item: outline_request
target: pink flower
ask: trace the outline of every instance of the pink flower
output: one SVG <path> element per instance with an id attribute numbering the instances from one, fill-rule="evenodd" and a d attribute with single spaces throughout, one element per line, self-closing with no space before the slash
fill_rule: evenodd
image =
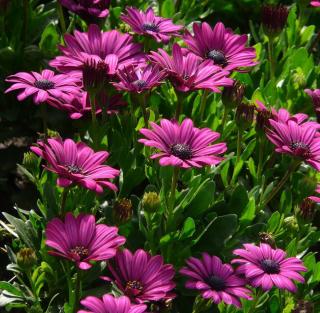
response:
<path id="1" fill-rule="evenodd" d="M 270 290 L 274 286 L 275 286 L 281 289 L 285 289 L 291 292 L 296 292 L 297 288 L 291 280 L 295 280 L 304 283 L 304 278 L 298 273 L 307 271 L 306 267 L 303 265 L 302 261 L 295 257 L 286 257 L 286 253 L 280 249 L 273 249 L 267 244 L 261 243 L 259 247 L 252 244 L 244 244 L 244 249 L 236 249 L 233 253 L 241 258 L 234 259 L 231 263 L 237 263 L 241 264 L 236 271 L 240 274 L 244 274 L 246 278 L 254 288 L 261 286 L 264 291 Z"/>
<path id="2" fill-rule="evenodd" d="M 313 104 L 314 109 L 317 119 L 318 123 L 320 123 L 320 89 L 311 90 L 309 89 L 305 89 L 305 92 L 311 97 Z"/>
<path id="3" fill-rule="evenodd" d="M 80 90 L 78 86 L 79 80 L 76 76 L 60 74 L 56 75 L 53 71 L 49 70 L 44 70 L 40 73 L 34 72 L 26 73 L 28 72 L 20 72 L 10 76 L 5 80 L 8 82 L 14 83 L 11 87 L 6 90 L 5 93 L 15 90 L 22 90 L 19 94 L 17 98 L 20 102 L 21 101 L 30 96 L 33 96 L 33 100 L 36 105 L 49 101 L 47 100 L 51 98 L 63 99 L 72 94 L 79 94 Z"/>
<path id="4" fill-rule="evenodd" d="M 320 7 L 320 1 L 312 1 L 311 0 L 310 5 L 316 7 Z"/>
<path id="5" fill-rule="evenodd" d="M 159 152 L 151 156 L 152 159 L 156 158 L 160 158 L 159 162 L 161 166 L 175 166 L 183 168 L 197 167 L 198 168 L 208 165 L 215 165 L 220 163 L 224 159 L 218 155 L 225 153 L 227 149 L 226 143 L 210 144 L 220 138 L 220 134 L 208 128 L 201 129 L 194 127 L 191 119 L 185 119 L 180 125 L 176 122 L 172 122 L 166 119 L 162 119 L 160 122 L 160 126 L 152 122 L 150 122 L 152 129 L 141 129 L 140 132 L 148 139 L 142 139 L 138 140 L 145 145 L 157 148 Z"/>
<path id="6" fill-rule="evenodd" d="M 174 25 L 171 19 L 155 16 L 152 7 L 149 7 L 146 12 L 140 10 L 133 7 L 126 7 L 127 15 L 122 14 L 121 19 L 128 24 L 129 24 L 134 32 L 141 35 L 148 35 L 154 38 L 157 42 L 161 42 L 168 43 L 171 36 L 179 36 L 178 32 L 184 27 L 181 25 Z"/>
<path id="7" fill-rule="evenodd" d="M 88 310 L 80 310 L 76 313 L 141 313 L 145 312 L 147 306 L 142 304 L 134 305 L 130 303 L 130 299 L 125 296 L 122 296 L 117 298 L 109 294 L 105 294 L 101 299 L 93 296 L 89 296 L 79 302 Z"/>
<path id="8" fill-rule="evenodd" d="M 70 139 L 63 140 L 59 138 L 57 139 L 48 139 L 47 142 L 38 141 L 38 146 L 31 147 L 32 151 L 44 159 L 48 162 L 46 169 L 58 174 L 57 184 L 62 187 L 67 187 L 73 184 L 81 185 L 83 187 L 96 192 L 97 193 L 102 193 L 104 187 L 116 191 L 117 187 L 109 181 L 119 175 L 119 170 L 103 164 L 109 156 L 109 153 L 105 151 L 94 152 L 90 147 L 81 142 L 77 143 Z"/>
<path id="9" fill-rule="evenodd" d="M 122 251 L 118 251 L 112 264 L 109 263 L 109 269 L 113 277 L 118 288 L 135 303 L 141 303 L 151 301 L 158 301 L 164 299 L 173 298 L 174 296 L 171 292 L 175 285 L 176 284 L 172 280 L 175 274 L 173 266 L 169 264 L 164 264 L 161 255 L 153 256 L 143 250 L 139 249 L 133 254 L 128 250 L 126 249 Z"/>
<path id="10" fill-rule="evenodd" d="M 168 72 L 169 78 L 176 89 L 183 92 L 186 92 L 199 89 L 207 89 L 219 93 L 221 92 L 219 88 L 225 86 L 229 86 L 233 85 L 233 80 L 227 77 L 229 72 L 221 69 L 219 66 L 214 66 L 210 60 L 202 62 L 202 60 L 194 54 L 190 53 L 185 56 L 181 48 L 178 44 L 173 44 L 173 57 L 169 56 L 167 52 L 160 48 L 158 53 L 151 51 L 150 59 Z"/>
<path id="11" fill-rule="evenodd" d="M 289 120 L 286 124 L 269 119 L 272 129 L 267 130 L 266 134 L 268 138 L 276 147 L 275 152 L 281 153 L 288 154 L 303 160 L 309 164 L 313 167 L 318 171 L 320 171 L 320 138 L 316 127 L 310 127 L 309 123 L 305 123 L 301 125 L 297 124 L 295 121 Z"/>
<path id="12" fill-rule="evenodd" d="M 180 271 L 181 274 L 188 277 L 189 279 L 186 283 L 186 288 L 198 290 L 204 299 L 211 299 L 214 303 L 218 304 L 222 302 L 233 305 L 240 308 L 241 304 L 238 298 L 242 298 L 252 300 L 249 289 L 245 288 L 246 283 L 244 279 L 238 277 L 234 272 L 233 268 L 228 264 L 223 264 L 219 258 L 215 256 L 211 256 L 206 253 L 202 253 L 202 260 L 192 257 L 187 260 L 187 267 L 182 268 Z"/>
<path id="13" fill-rule="evenodd" d="M 309 196 L 308 199 L 309 199 L 316 203 L 320 203 L 320 197 L 318 196 Z M 315 192 L 319 194 L 320 196 L 320 185 L 318 185 L 315 190 Z"/>
<path id="14" fill-rule="evenodd" d="M 199 24 L 194 22 L 193 27 L 194 35 L 192 36 L 189 32 L 184 36 L 184 40 L 192 52 L 204 59 L 208 59 L 215 64 L 220 66 L 229 71 L 234 70 L 238 70 L 244 67 L 251 67 L 257 64 L 254 60 L 256 57 L 255 49 L 250 47 L 245 47 L 248 39 L 247 35 L 237 35 L 233 33 L 231 29 L 226 29 L 222 22 L 217 23 L 213 29 L 206 22 Z"/>
<path id="15" fill-rule="evenodd" d="M 69 10 L 77 14 L 81 17 L 86 20 L 92 20 L 92 18 L 104 18 L 108 16 L 109 12 L 108 8 L 110 4 L 110 0 L 59 0 L 60 4 L 65 7 Z"/>
<path id="16" fill-rule="evenodd" d="M 94 59 L 96 63 L 104 62 L 109 73 L 113 73 L 117 71 L 117 69 L 130 64 L 136 64 L 141 62 L 144 60 L 144 56 L 141 50 L 141 45 L 137 44 L 133 42 L 133 37 L 127 34 L 123 34 L 115 30 L 105 32 L 101 32 L 97 25 L 90 25 L 87 32 L 74 31 L 74 36 L 67 34 L 64 36 L 66 46 L 60 46 L 60 49 L 64 56 L 58 56 L 53 60 L 49 64 L 62 72 L 66 72 L 75 71 L 81 78 L 83 65 L 86 61 Z"/>
<path id="17" fill-rule="evenodd" d="M 150 65 L 146 65 L 144 66 L 138 66 L 136 67 L 132 66 L 128 66 L 118 71 L 118 77 L 120 78 L 120 82 L 116 83 L 112 83 L 117 90 L 122 90 L 132 92 L 140 93 L 151 89 L 161 84 L 167 73 L 163 70 L 161 71 L 158 66 Z"/>
<path id="18" fill-rule="evenodd" d="M 115 256 L 117 248 L 125 243 L 125 238 L 118 235 L 118 229 L 115 227 L 111 227 L 101 224 L 96 225 L 94 216 L 81 214 L 75 217 L 70 213 L 67 213 L 64 222 L 58 218 L 53 219 L 46 225 L 46 245 L 54 249 L 54 251 L 49 251 L 49 254 L 65 258 L 76 263 L 77 267 L 83 270 L 86 270 L 92 267 L 91 261 L 100 261 L 107 260 Z"/>

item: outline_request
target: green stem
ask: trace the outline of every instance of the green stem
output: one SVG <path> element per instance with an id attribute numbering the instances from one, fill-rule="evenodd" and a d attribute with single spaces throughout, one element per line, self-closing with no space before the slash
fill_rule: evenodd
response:
<path id="1" fill-rule="evenodd" d="M 273 37 L 269 37 L 268 44 L 268 54 L 270 70 L 270 79 L 273 80 L 275 76 L 275 65 L 274 60 L 273 47 L 274 41 Z"/>
<path id="2" fill-rule="evenodd" d="M 251 302 L 251 306 L 248 312 L 248 313 L 252 313 L 256 312 L 256 306 L 258 305 L 260 298 L 262 294 L 262 291 L 259 289 L 256 294 L 255 299 Z"/>
<path id="3" fill-rule="evenodd" d="M 178 91 L 176 95 L 177 97 L 176 111 L 175 116 L 175 118 L 178 122 L 182 109 L 182 96 L 179 91 Z"/>
<path id="4" fill-rule="evenodd" d="M 48 135 L 47 117 L 46 103 L 45 105 L 45 103 L 41 103 L 40 105 L 42 121 L 43 125 L 43 129 L 45 140 L 47 139 Z"/>
<path id="5" fill-rule="evenodd" d="M 66 187 L 63 191 L 61 197 L 61 201 L 60 216 L 63 217 L 64 217 L 65 213 L 65 206 L 68 193 L 70 188 Z"/>
<path id="6" fill-rule="evenodd" d="M 208 95 L 208 91 L 206 88 L 203 92 L 201 100 L 200 109 L 200 119 L 202 122 L 203 118 L 206 105 L 206 103 Z"/>
<path id="7" fill-rule="evenodd" d="M 40 303 L 39 298 L 36 292 L 36 288 L 34 283 L 32 279 L 31 272 L 30 270 L 26 270 L 26 274 L 27 276 L 31 287 L 32 293 L 36 303 Z"/>
<path id="8" fill-rule="evenodd" d="M 224 128 L 226 123 L 229 111 L 226 106 L 225 108 L 224 106 L 224 110 L 221 126 L 221 132 L 223 133 Z"/>
<path id="9" fill-rule="evenodd" d="M 66 25 L 63 12 L 62 6 L 58 3 L 57 4 L 57 9 L 60 23 L 62 34 L 65 34 L 66 32 Z"/>
<path id="10" fill-rule="evenodd" d="M 145 127 L 148 127 L 148 115 L 146 109 L 146 97 L 147 97 L 146 93 L 144 93 L 139 97 L 140 99 L 140 104 L 143 116 Z"/>
<path id="11" fill-rule="evenodd" d="M 176 191 L 179 173 L 179 167 L 174 167 L 173 172 L 172 181 L 171 185 L 170 196 L 168 205 L 167 218 L 167 232 L 170 231 L 172 224 L 171 226 L 173 219 L 173 215 L 175 200 Z"/>
<path id="12" fill-rule="evenodd" d="M 23 0 L 23 35 L 22 42 L 23 44 L 22 46 L 23 50 L 26 45 L 27 36 L 28 32 L 29 18 L 29 1 L 27 0 Z"/>
<path id="13" fill-rule="evenodd" d="M 237 155 L 236 164 L 240 161 L 241 153 L 241 148 L 242 134 L 242 130 L 238 129 L 237 140 Z"/>
<path id="14" fill-rule="evenodd" d="M 301 162 L 300 160 L 294 160 L 291 165 L 285 174 L 274 189 L 272 190 L 266 199 L 262 202 L 260 207 L 262 208 L 266 206 L 278 193 L 279 192 L 290 177 L 293 172 L 297 169 Z"/>
<path id="15" fill-rule="evenodd" d="M 264 139 L 262 137 L 258 137 L 259 139 L 259 151 L 258 162 L 257 175 L 257 179 L 260 184 L 260 182 L 262 173 L 263 165 L 263 161 L 264 143 Z"/>
<path id="16" fill-rule="evenodd" d="M 75 296 L 73 309 L 73 313 L 76 313 L 79 306 L 79 303 L 81 295 L 81 270 L 77 269 L 74 292 Z"/>
<path id="17" fill-rule="evenodd" d="M 93 144 L 93 147 L 96 148 L 98 143 L 97 134 L 98 128 L 98 124 L 96 116 L 96 96 L 95 92 L 91 91 L 89 92 L 91 109 L 92 123 L 92 136 L 91 136 Z"/>

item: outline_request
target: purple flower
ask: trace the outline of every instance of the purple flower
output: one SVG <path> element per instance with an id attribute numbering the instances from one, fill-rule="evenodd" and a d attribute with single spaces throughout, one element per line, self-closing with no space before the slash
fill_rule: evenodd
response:
<path id="1" fill-rule="evenodd" d="M 148 35 L 154 38 L 157 42 L 161 42 L 168 43 L 171 36 L 179 36 L 178 32 L 184 27 L 182 26 L 173 24 L 171 19 L 155 16 L 153 10 L 150 6 L 145 13 L 137 8 L 131 7 L 126 7 L 127 15 L 122 14 L 121 19 L 129 25 L 135 33 L 142 35 Z"/>
<path id="2" fill-rule="evenodd" d="M 137 44 L 133 42 L 133 37 L 127 34 L 123 34 L 115 30 L 105 32 L 101 32 L 97 25 L 90 25 L 87 34 L 86 32 L 82 33 L 78 31 L 74 31 L 74 36 L 67 34 L 64 36 L 66 46 L 60 46 L 60 49 L 64 56 L 58 56 L 53 60 L 49 64 L 62 72 L 66 72 L 75 71 L 81 78 L 83 66 L 89 60 L 94 59 L 96 63 L 103 62 L 106 64 L 106 68 L 109 74 L 115 73 L 118 68 L 121 68 L 126 65 L 139 63 L 143 61 L 145 57 L 141 51 L 141 45 Z"/>
<path id="3" fill-rule="evenodd" d="M 153 130 L 145 129 L 141 129 L 140 132 L 148 139 L 142 139 L 138 140 L 145 145 L 157 148 L 159 152 L 151 156 L 152 159 L 156 158 L 160 158 L 159 163 L 163 166 L 175 166 L 183 168 L 198 167 L 202 167 L 206 165 L 215 165 L 220 163 L 224 159 L 218 155 L 225 153 L 227 149 L 226 143 L 210 144 L 220 138 L 220 134 L 208 128 L 201 129 L 194 127 L 191 119 L 186 119 L 179 125 L 176 121 L 172 122 L 166 119 L 162 119 L 160 122 L 160 126 L 152 122 L 149 122 Z"/>
<path id="4" fill-rule="evenodd" d="M 308 199 L 309 199 L 316 203 L 320 203 L 320 197 L 318 196 L 309 196 Z M 320 185 L 318 185 L 315 190 L 315 192 L 319 194 L 320 196 Z"/>
<path id="5" fill-rule="evenodd" d="M 49 251 L 49 254 L 65 258 L 76 263 L 77 267 L 83 270 L 86 270 L 92 267 L 90 261 L 98 261 L 107 260 L 115 256 L 118 247 L 125 243 L 125 238 L 118 235 L 118 229 L 115 227 L 111 227 L 101 224 L 96 225 L 94 215 L 87 215 L 81 214 L 75 217 L 70 213 L 67 213 L 65 217 L 64 222 L 58 218 L 53 219 L 46 225 L 46 245 L 54 249 L 54 251 Z"/>
<path id="6" fill-rule="evenodd" d="M 211 256 L 207 253 L 203 253 L 202 260 L 192 257 L 186 261 L 187 267 L 181 268 L 180 273 L 191 279 L 186 282 L 186 288 L 193 289 L 200 291 L 204 299 L 211 299 L 214 303 L 218 304 L 221 302 L 234 305 L 240 308 L 241 304 L 239 298 L 251 300 L 250 291 L 249 289 L 245 288 L 245 280 L 236 276 L 232 267 L 228 264 L 223 264 L 219 258 L 215 256 Z"/>
<path id="7" fill-rule="evenodd" d="M 311 98 L 313 103 L 314 109 L 317 119 L 318 123 L 320 123 L 320 89 L 311 90 L 309 89 L 305 89 L 305 91 Z"/>
<path id="8" fill-rule="evenodd" d="M 80 310 L 76 313 L 142 313 L 146 311 L 147 306 L 142 304 L 136 305 L 131 305 L 129 297 L 123 296 L 117 298 L 109 294 L 105 294 L 101 299 L 93 296 L 89 296 L 79 302 L 87 309 L 85 310 Z"/>
<path id="9" fill-rule="evenodd" d="M 233 80 L 227 77 L 229 72 L 221 69 L 219 66 L 214 66 L 211 61 L 207 60 L 203 62 L 199 57 L 192 53 L 184 54 L 181 48 L 178 44 L 173 44 L 173 57 L 169 56 L 167 52 L 162 49 L 158 49 L 158 53 L 151 51 L 150 59 L 168 72 L 169 78 L 177 90 L 184 92 L 186 92 L 198 89 L 206 89 L 220 93 L 219 87 L 226 86 L 233 86 Z"/>
<path id="10" fill-rule="evenodd" d="M 320 204 L 320 199 L 319 195 L 317 196 L 310 196 L 306 198 L 303 199 L 300 205 L 300 213 L 303 218 L 309 220 L 313 219 L 314 216 L 316 211 L 316 205 L 319 204 Z M 320 185 L 318 185 L 315 191 L 316 193 L 320 194 Z"/>
<path id="11" fill-rule="evenodd" d="M 295 121 L 289 120 L 286 124 L 269 119 L 272 129 L 267 130 L 266 134 L 268 138 L 276 147 L 275 152 L 281 153 L 288 154 L 303 160 L 309 164 L 313 167 L 318 171 L 320 171 L 320 138 L 316 127 L 312 127 L 309 123 L 305 123 L 301 125 L 297 124 Z"/>
<path id="12" fill-rule="evenodd" d="M 240 274 L 244 274 L 246 278 L 254 288 L 261 286 L 264 291 L 271 290 L 274 285 L 275 286 L 281 289 L 285 289 L 291 292 L 296 292 L 297 288 L 291 280 L 295 280 L 304 283 L 304 278 L 298 273 L 307 271 L 306 267 L 303 265 L 302 261 L 295 257 L 286 257 L 285 251 L 278 249 L 273 249 L 267 244 L 261 243 L 259 247 L 252 244 L 244 244 L 244 249 L 236 249 L 233 253 L 241 258 L 234 259 L 231 263 L 237 263 L 241 264 L 236 271 Z"/>
<path id="13" fill-rule="evenodd" d="M 49 70 L 44 70 L 40 73 L 34 72 L 26 73 L 28 72 L 20 72 L 10 76 L 5 80 L 8 82 L 14 83 L 11 87 L 6 90 L 5 93 L 15 90 L 22 90 L 17 97 L 18 100 L 21 101 L 30 96 L 33 96 L 33 100 L 36 105 L 46 102 L 49 98 L 63 99 L 69 95 L 74 94 L 79 94 L 80 92 L 78 85 L 80 82 L 77 76 L 60 74 L 56 75 L 53 71 Z"/>
<path id="14" fill-rule="evenodd" d="M 320 1 L 312 1 L 311 0 L 310 5 L 316 7 L 320 7 Z"/>
<path id="15" fill-rule="evenodd" d="M 126 249 L 122 251 L 118 251 L 112 264 L 109 264 L 109 269 L 113 277 L 118 288 L 135 303 L 141 303 L 151 301 L 158 301 L 164 299 L 172 298 L 175 296 L 171 292 L 175 285 L 176 284 L 172 280 L 175 274 L 174 267 L 170 264 L 164 264 L 161 255 L 153 256 L 141 249 L 137 250 L 133 255 L 129 250 Z"/>
<path id="16" fill-rule="evenodd" d="M 213 29 L 205 22 L 201 24 L 195 23 L 193 25 L 194 37 L 189 32 L 184 36 L 184 40 L 192 52 L 204 59 L 208 59 L 213 62 L 213 63 L 222 67 L 226 70 L 238 70 L 244 67 L 251 67 L 257 64 L 254 60 L 256 57 L 255 49 L 251 47 L 246 47 L 247 39 L 247 35 L 237 35 L 233 33 L 231 29 L 226 29 L 222 22 L 217 23 Z"/>
<path id="17" fill-rule="evenodd" d="M 59 0 L 60 4 L 65 7 L 69 10 L 77 14 L 84 19 L 88 21 L 92 20 L 94 18 L 104 18 L 108 16 L 109 12 L 108 8 L 110 4 L 110 0 Z"/>
<path id="18" fill-rule="evenodd" d="M 122 90 L 132 92 L 140 93 L 151 89 L 161 84 L 162 81 L 166 75 L 166 73 L 163 69 L 162 72 L 157 65 L 146 65 L 144 66 L 128 66 L 118 71 L 118 76 L 121 81 L 117 83 L 113 83 L 114 87 L 118 90 Z"/>
<path id="19" fill-rule="evenodd" d="M 109 156 L 109 153 L 105 151 L 94 152 L 90 147 L 81 142 L 76 143 L 70 139 L 63 140 L 59 138 L 55 139 L 48 139 L 47 142 L 39 141 L 37 146 L 30 147 L 32 151 L 44 159 L 48 162 L 46 169 L 58 174 L 57 184 L 62 187 L 67 187 L 73 184 L 81 185 L 83 187 L 96 192 L 97 193 L 102 193 L 104 187 L 116 191 L 117 187 L 109 181 L 119 175 L 119 170 L 103 164 Z"/>

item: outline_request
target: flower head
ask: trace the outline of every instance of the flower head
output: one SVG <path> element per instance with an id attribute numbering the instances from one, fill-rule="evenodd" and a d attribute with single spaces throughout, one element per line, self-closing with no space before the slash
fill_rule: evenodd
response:
<path id="1" fill-rule="evenodd" d="M 320 7 L 320 1 L 312 1 L 310 2 L 311 6 L 318 7 Z"/>
<path id="2" fill-rule="evenodd" d="M 48 162 L 46 169 L 58 174 L 57 184 L 62 187 L 67 187 L 73 184 L 81 185 L 83 187 L 101 194 L 104 187 L 117 191 L 117 187 L 109 181 L 119 175 L 119 170 L 103 164 L 109 156 L 109 153 L 105 151 L 94 152 L 90 147 L 81 142 L 77 143 L 70 139 L 63 140 L 58 138 L 56 139 L 48 139 L 47 142 L 39 141 L 37 146 L 30 147 L 32 151 L 44 159 Z"/>
<path id="3" fill-rule="evenodd" d="M 193 27 L 194 35 L 188 33 L 184 36 L 184 40 L 191 51 L 203 59 L 208 59 L 216 65 L 223 67 L 226 70 L 238 70 L 244 67 L 251 67 L 257 64 L 254 60 L 256 57 L 255 49 L 250 47 L 246 47 L 247 39 L 247 35 L 237 35 L 233 33 L 231 29 L 226 29 L 222 22 L 217 23 L 213 29 L 206 22 L 199 24 L 194 22 Z"/>
<path id="4" fill-rule="evenodd" d="M 241 264 L 236 271 L 240 274 L 244 274 L 246 278 L 252 286 L 256 288 L 260 286 L 266 291 L 271 289 L 275 286 L 281 289 L 285 289 L 291 292 L 295 292 L 297 288 L 291 280 L 295 280 L 304 283 L 304 278 L 298 273 L 307 271 L 301 260 L 295 257 L 286 257 L 285 251 L 278 249 L 273 249 L 267 244 L 262 243 L 258 246 L 251 244 L 244 244 L 244 249 L 236 249 L 233 253 L 241 258 L 233 259 L 231 263 L 236 263 Z"/>
<path id="5" fill-rule="evenodd" d="M 310 127 L 309 123 L 305 123 L 301 125 L 297 124 L 295 121 L 289 120 L 287 124 L 275 121 L 271 119 L 270 122 L 272 129 L 268 129 L 266 134 L 268 139 L 276 146 L 275 152 L 281 153 L 288 154 L 303 160 L 309 164 L 317 170 L 320 171 L 320 138 L 316 127 Z"/>
<path id="6" fill-rule="evenodd" d="M 109 12 L 108 8 L 110 4 L 110 0 L 59 0 L 60 4 L 69 10 L 77 14 L 85 20 L 87 21 L 91 21 L 95 18 L 104 18 L 108 16 Z"/>
<path id="7" fill-rule="evenodd" d="M 244 96 L 245 90 L 245 85 L 243 84 L 239 81 L 235 80 L 232 86 L 228 86 L 223 89 L 222 96 L 222 101 L 225 106 L 227 109 L 231 109 L 236 107 L 241 104 L 242 101 Z"/>
<path id="8" fill-rule="evenodd" d="M 236 109 L 235 120 L 238 128 L 244 130 L 250 127 L 253 121 L 254 117 L 254 106 L 250 104 L 242 103 L 239 105 L 238 105 Z"/>
<path id="9" fill-rule="evenodd" d="M 137 44 L 133 42 L 133 37 L 127 34 L 123 34 L 115 30 L 105 32 L 101 32 L 97 25 L 90 25 L 87 32 L 83 32 L 75 31 L 73 36 L 67 33 L 64 38 L 66 46 L 59 46 L 63 56 L 57 56 L 54 60 L 50 61 L 50 65 L 62 72 L 68 72 L 72 71 L 77 73 L 81 77 L 84 63 L 89 59 L 93 59 L 97 62 L 104 63 L 106 68 L 109 72 L 109 74 L 115 73 L 117 69 L 130 64 L 136 64 L 143 61 L 145 57 L 141 51 L 141 45 Z"/>
<path id="10" fill-rule="evenodd" d="M 305 89 L 305 91 L 311 98 L 313 103 L 314 109 L 318 123 L 320 123 L 320 89 L 311 90 L 309 89 Z"/>
<path id="11" fill-rule="evenodd" d="M 287 7 L 282 5 L 263 5 L 261 14 L 262 20 L 262 24 L 266 33 L 267 34 L 273 36 L 279 34 L 283 29 L 284 28 L 287 21 L 288 14 L 289 12 Z"/>
<path id="12" fill-rule="evenodd" d="M 126 249 L 122 251 L 118 251 L 113 263 L 109 265 L 109 269 L 113 277 L 118 288 L 135 303 L 141 303 L 151 301 L 157 301 L 174 297 L 174 296 L 171 292 L 175 285 L 172 279 L 174 278 L 175 272 L 173 266 L 169 264 L 164 264 L 161 255 L 153 256 L 143 250 L 139 249 L 133 254 L 128 250 Z"/>
<path id="13" fill-rule="evenodd" d="M 147 306 L 142 304 L 136 305 L 131 304 L 129 297 L 123 296 L 117 298 L 109 294 L 105 294 L 101 299 L 93 296 L 89 296 L 79 302 L 87 309 L 85 310 L 80 310 L 76 313 L 141 313 L 145 312 Z"/>
<path id="14" fill-rule="evenodd" d="M 75 217 L 70 213 L 67 213 L 64 220 L 57 218 L 52 219 L 46 226 L 46 245 L 54 249 L 54 251 L 49 251 L 49 254 L 65 258 L 75 262 L 79 269 L 86 270 L 92 267 L 91 261 L 98 261 L 107 260 L 113 257 L 116 253 L 117 248 L 125 243 L 125 238 L 117 234 L 118 230 L 116 227 L 112 227 L 102 224 L 96 224 L 94 215 L 87 215 L 81 214 Z"/>
<path id="15" fill-rule="evenodd" d="M 192 257 L 187 260 L 187 267 L 182 268 L 180 271 L 181 274 L 191 279 L 186 282 L 186 288 L 199 290 L 201 293 L 203 298 L 210 299 L 217 304 L 221 302 L 234 305 L 237 307 L 242 307 L 239 298 L 251 300 L 250 291 L 249 289 L 245 288 L 245 280 L 236 276 L 232 267 L 228 264 L 223 264 L 219 258 L 215 256 L 211 256 L 207 253 L 203 253 L 202 260 Z"/>
<path id="16" fill-rule="evenodd" d="M 48 70 L 44 70 L 40 73 L 34 72 L 26 73 L 28 72 L 20 72 L 10 76 L 5 80 L 8 82 L 15 83 L 5 91 L 6 93 L 15 90 L 21 90 L 17 98 L 20 102 L 21 101 L 30 96 L 33 96 L 33 100 L 35 104 L 40 104 L 46 102 L 51 98 L 59 99 L 63 99 L 73 94 L 79 94 L 80 92 L 78 85 L 80 81 L 77 76 L 71 75 L 67 75 L 61 74 L 55 75 L 54 71 Z"/>
<path id="17" fill-rule="evenodd" d="M 151 156 L 152 159 L 156 158 L 160 158 L 159 165 L 166 166 L 175 166 L 183 168 L 198 167 L 202 167 L 206 165 L 215 165 L 220 163 L 224 158 L 219 156 L 219 155 L 224 153 L 227 149 L 226 143 L 210 144 L 220 138 L 220 134 L 208 128 L 201 129 L 194 127 L 191 119 L 186 119 L 179 125 L 176 121 L 172 122 L 166 119 L 162 119 L 160 122 L 160 126 L 154 123 L 150 123 L 152 130 L 146 129 L 141 129 L 140 132 L 147 138 L 138 140 L 145 145 L 154 147 L 160 150 L 159 152 Z"/>
<path id="18" fill-rule="evenodd" d="M 311 219 L 313 218 L 315 214 L 316 204 L 320 204 L 320 197 L 318 196 L 310 196 L 302 200 L 302 202 L 300 205 L 300 213 L 303 218 L 307 219 Z M 318 185 L 315 191 L 318 194 L 320 194 L 320 185 Z"/>
<path id="19" fill-rule="evenodd" d="M 121 90 L 132 92 L 140 93 L 145 91 L 150 90 L 156 86 L 160 85 L 162 81 L 166 75 L 166 71 L 162 70 L 156 65 L 148 65 L 144 66 L 128 66 L 118 71 L 118 76 L 121 81 L 113 84 L 116 89 Z"/>
<path id="20" fill-rule="evenodd" d="M 158 49 L 158 53 L 151 51 L 150 59 L 161 67 L 166 70 L 172 83 L 177 90 L 184 92 L 200 89 L 207 89 L 216 92 L 221 92 L 218 87 L 229 86 L 233 85 L 233 80 L 227 77 L 229 72 L 221 69 L 219 66 L 215 66 L 208 60 L 203 62 L 199 57 L 192 53 L 184 54 L 181 47 L 177 44 L 173 44 L 173 57 L 169 56 L 167 52 L 162 49 Z"/>
<path id="21" fill-rule="evenodd" d="M 135 33 L 142 35 L 147 35 L 153 37 L 157 42 L 161 42 L 168 43 L 172 35 L 173 36 L 178 36 L 180 30 L 184 27 L 181 25 L 177 25 L 173 24 L 171 19 L 155 16 L 153 9 L 149 7 L 146 12 L 144 12 L 136 8 L 130 7 L 126 7 L 127 15 L 122 14 L 121 19 L 129 25 Z"/>

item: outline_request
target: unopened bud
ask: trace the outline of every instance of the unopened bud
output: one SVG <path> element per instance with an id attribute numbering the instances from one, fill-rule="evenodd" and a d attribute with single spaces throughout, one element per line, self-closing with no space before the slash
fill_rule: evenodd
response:
<path id="1" fill-rule="evenodd" d="M 36 169 L 38 166 L 38 157 L 32 152 L 26 152 L 23 157 L 23 161 L 22 163 L 26 169 L 31 170 Z"/>
<path id="2" fill-rule="evenodd" d="M 241 103 L 241 104 L 237 106 L 235 118 L 236 122 L 238 128 L 242 130 L 248 129 L 251 125 L 253 121 L 254 117 L 254 106 L 249 104 Z"/>
<path id="3" fill-rule="evenodd" d="M 233 86 L 228 87 L 224 87 L 222 94 L 222 101 L 225 107 L 231 109 L 232 109 L 240 105 L 243 99 L 245 91 L 245 85 L 238 81 L 234 81 Z"/>
<path id="4" fill-rule="evenodd" d="M 28 270 L 32 268 L 36 263 L 37 262 L 37 258 L 35 252 L 32 248 L 21 248 L 17 254 L 17 264 L 23 269 Z"/>
<path id="5" fill-rule="evenodd" d="M 259 235 L 260 242 L 263 243 L 269 244 L 272 248 L 276 248 L 275 240 L 272 234 L 267 232 L 260 232 Z"/>
<path id="6" fill-rule="evenodd" d="M 292 313 L 315 313 L 314 308 L 314 304 L 308 301 L 304 300 L 298 300 L 298 301 Z"/>
<path id="7" fill-rule="evenodd" d="M 122 224 L 128 222 L 132 217 L 133 212 L 133 208 L 131 200 L 126 198 L 122 198 L 117 200 L 116 200 L 113 207 L 113 215 L 114 221 L 118 224 Z"/>
<path id="8" fill-rule="evenodd" d="M 156 212 L 160 207 L 161 202 L 160 197 L 157 192 L 148 192 L 144 193 L 142 201 L 142 207 L 146 212 L 150 212 L 151 213 Z"/>
<path id="9" fill-rule="evenodd" d="M 100 90 L 106 83 L 107 82 L 108 66 L 104 61 L 100 60 L 101 61 L 97 61 L 94 59 L 88 59 L 83 65 L 82 71 L 83 77 L 83 84 L 86 91 L 90 92 L 94 92 L 94 93 Z"/>
<path id="10" fill-rule="evenodd" d="M 284 219 L 284 226 L 292 231 L 294 231 L 295 232 L 299 230 L 299 226 L 297 220 L 295 216 L 290 216 Z"/>
<path id="11" fill-rule="evenodd" d="M 304 219 L 308 220 L 312 220 L 315 214 L 316 203 L 311 199 L 309 197 L 304 199 L 303 199 L 300 205 L 300 214 Z"/>
<path id="12" fill-rule="evenodd" d="M 282 5 L 263 5 L 262 7 L 261 16 L 263 28 L 265 32 L 268 36 L 277 36 L 284 28 L 286 24 L 288 15 L 289 12 L 287 7 Z"/>

